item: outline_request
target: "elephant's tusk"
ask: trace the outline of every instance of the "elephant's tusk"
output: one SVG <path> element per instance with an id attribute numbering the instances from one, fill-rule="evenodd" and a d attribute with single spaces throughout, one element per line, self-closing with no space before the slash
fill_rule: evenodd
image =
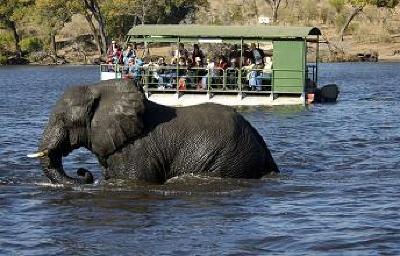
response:
<path id="1" fill-rule="evenodd" d="M 48 151 L 46 150 L 44 151 L 42 151 L 31 154 L 28 154 L 27 157 L 32 158 L 40 158 L 48 155 Z"/>

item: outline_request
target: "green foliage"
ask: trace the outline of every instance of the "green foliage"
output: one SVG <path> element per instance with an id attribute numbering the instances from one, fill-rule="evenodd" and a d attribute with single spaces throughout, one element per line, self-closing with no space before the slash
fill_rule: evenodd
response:
<path id="1" fill-rule="evenodd" d="M 33 5 L 34 1 L 35 0 L 1 0 L 0 3 L 0 24 L 1 24 L 6 27 L 9 27 L 11 22 L 16 22 L 23 18 L 23 14 L 20 10 L 32 5 Z"/>
<path id="2" fill-rule="evenodd" d="M 304 18 L 306 21 L 312 20 L 316 20 L 318 17 L 318 7 L 315 3 L 315 0 L 306 0 L 304 3 L 304 8 L 303 12 Z"/>
<path id="3" fill-rule="evenodd" d="M 335 25 L 338 31 L 343 27 L 346 22 L 347 18 L 348 17 L 344 14 L 338 14 L 335 18 Z"/>
<path id="4" fill-rule="evenodd" d="M 99 4 L 101 14 L 104 19 L 107 40 L 111 38 L 124 40 L 126 33 L 131 27 L 143 23 L 150 24 L 179 23 L 204 23 L 220 25 L 237 24 L 256 24 L 256 14 L 271 16 L 271 11 L 268 5 L 260 4 L 267 0 L 250 1 L 238 0 L 115 0 L 94 0 Z M 94 14 L 85 8 L 83 0 L 0 0 L 0 28 L 10 29 L 13 25 L 22 40 L 20 44 L 23 51 L 31 52 L 49 48 L 50 42 L 49 33 L 57 34 L 66 22 L 70 21 L 71 15 L 78 13 L 88 16 Z M 377 15 L 378 8 L 393 8 L 399 5 L 399 0 L 286 0 L 281 3 L 279 10 L 280 22 L 293 25 L 320 25 L 320 20 L 325 24 L 335 24 L 339 31 L 345 25 L 352 8 L 368 9 L 372 11 L 370 16 L 364 15 L 354 19 L 359 22 L 350 23 L 350 27 L 346 31 L 354 31 L 358 37 L 373 33 L 365 28 L 359 29 L 363 32 L 358 33 L 358 27 L 364 23 L 371 24 L 378 24 L 382 18 Z M 15 51 L 15 42 L 19 39 L 14 39 L 12 33 L 6 33 L 0 30 L 0 53 Z M 394 25 L 390 25 L 386 32 L 398 33 L 398 21 Z M 206 8 L 214 3 L 220 3 L 216 8 Z M 97 20 L 93 19 L 95 28 L 98 28 Z M 97 32 L 92 26 L 92 34 Z M 384 33 L 382 38 L 388 38 Z M 258 7 L 257 13 L 253 11 Z"/>
<path id="5" fill-rule="evenodd" d="M 371 2 L 371 1 L 375 1 L 373 0 L 347 0 L 351 5 L 356 7 L 365 6 Z"/>
<path id="6" fill-rule="evenodd" d="M 329 0 L 329 4 L 334 8 L 337 13 L 341 13 L 346 3 L 346 1 L 344 0 Z"/>
<path id="7" fill-rule="evenodd" d="M 387 8 L 392 8 L 396 7 L 399 3 L 399 0 L 376 0 L 372 1 L 374 2 L 373 4 L 380 8 L 382 7 Z"/>
<path id="8" fill-rule="evenodd" d="M 241 9 L 234 6 L 234 8 L 229 8 L 228 11 L 228 16 L 231 21 L 231 22 L 235 23 L 239 23 L 243 21 L 244 20 L 243 13 Z"/>
<path id="9" fill-rule="evenodd" d="M 12 35 L 14 44 L 13 51 L 20 51 L 19 41 L 20 37 L 19 31 L 17 30 L 18 24 L 25 15 L 21 15 L 21 10 L 26 8 L 28 6 L 33 4 L 34 0 L 0 0 L 0 28 L 4 28 L 8 30 L 13 32 Z"/>
<path id="10" fill-rule="evenodd" d="M 343 27 L 347 20 L 347 15 L 345 14 L 340 14 L 336 16 L 335 20 L 335 24 L 338 31 Z M 350 33 L 358 29 L 358 23 L 353 23 L 349 24 L 349 25 L 347 29 L 346 28 L 347 33 Z"/>
<path id="11" fill-rule="evenodd" d="M 35 12 L 33 12 L 39 22 L 51 29 L 56 30 L 61 29 L 65 22 L 70 20 L 72 13 L 68 10 L 66 5 L 67 1 L 53 0 L 36 0 L 34 8 Z"/>
<path id="12" fill-rule="evenodd" d="M 0 34 L 0 52 L 7 52 L 14 51 L 15 49 L 15 42 L 12 33 L 7 31 L 1 31 Z"/>
<path id="13" fill-rule="evenodd" d="M 5 65 L 7 62 L 8 58 L 5 56 L 0 54 L 0 65 Z"/>
<path id="14" fill-rule="evenodd" d="M 328 3 L 327 2 L 323 2 L 325 3 L 322 3 L 319 9 L 319 19 L 324 23 L 322 24 L 326 24 L 330 23 L 333 18 L 332 17 L 334 16 L 333 12 L 330 7 Z"/>
<path id="15" fill-rule="evenodd" d="M 22 51 L 30 53 L 31 52 L 38 51 L 43 49 L 43 42 L 39 39 L 36 37 L 28 37 L 23 39 L 22 39 L 20 43 Z"/>
<path id="16" fill-rule="evenodd" d="M 0 2 L 0 21 L 2 26 L 8 27 L 8 23 L 12 20 L 11 18 L 13 13 L 13 9 L 15 5 L 15 1 L 13 0 L 3 0 L 1 1 Z"/>
<path id="17" fill-rule="evenodd" d="M 363 24 L 361 24 L 357 30 L 354 35 L 354 38 L 357 42 L 362 43 L 389 43 L 393 42 L 393 38 L 390 36 L 390 32 L 388 30 L 377 27 L 372 27 L 371 29 L 371 25 Z"/>
<path id="18" fill-rule="evenodd" d="M 106 22 L 106 27 L 109 37 L 114 38 L 124 38 L 129 29 L 134 25 L 138 25 L 143 23 L 148 24 L 175 24 L 179 23 L 183 20 L 190 14 L 196 11 L 201 6 L 207 6 L 208 2 L 207 0 L 171 0 L 167 1 L 153 0 L 149 0 L 145 1 L 141 0 L 104 0 L 101 5 L 101 9 L 104 15 Z"/>
<path id="19" fill-rule="evenodd" d="M 353 7 L 352 11 L 348 17 L 341 30 L 341 38 L 343 41 L 343 35 L 344 33 L 348 28 L 351 22 L 359 13 L 363 11 L 364 8 L 368 5 L 372 5 L 381 8 L 381 7 L 392 8 L 396 6 L 399 2 L 399 0 L 347 0 L 352 6 Z"/>
<path id="20" fill-rule="evenodd" d="M 367 5 L 372 5 L 381 8 L 392 8 L 396 7 L 399 3 L 399 0 L 348 0 L 351 5 L 359 7 L 363 7 Z"/>

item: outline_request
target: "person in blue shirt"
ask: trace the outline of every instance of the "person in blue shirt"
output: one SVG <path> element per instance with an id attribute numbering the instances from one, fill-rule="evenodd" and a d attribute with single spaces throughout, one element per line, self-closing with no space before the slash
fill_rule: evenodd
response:
<path id="1" fill-rule="evenodd" d="M 128 65 L 128 61 L 132 58 L 135 58 L 136 56 L 136 52 L 134 48 L 131 47 L 133 46 L 129 44 L 127 47 L 127 48 L 123 53 L 123 61 L 124 65 Z"/>
<path id="2" fill-rule="evenodd" d="M 130 58 L 128 61 L 128 69 L 127 67 L 128 74 L 127 76 L 132 79 L 133 79 L 138 82 L 142 77 L 142 67 L 144 63 L 143 62 L 141 59 L 136 57 L 137 58 Z"/>

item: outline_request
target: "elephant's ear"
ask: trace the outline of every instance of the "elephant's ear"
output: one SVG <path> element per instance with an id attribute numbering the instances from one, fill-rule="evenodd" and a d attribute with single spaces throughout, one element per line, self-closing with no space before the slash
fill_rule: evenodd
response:
<path id="1" fill-rule="evenodd" d="M 92 87 L 96 104 L 92 111 L 94 111 L 90 129 L 90 133 L 92 151 L 99 156 L 103 157 L 111 154 L 128 142 L 140 136 L 143 130 L 143 124 L 142 115 L 144 111 L 144 94 L 138 90 L 134 83 L 122 80 L 105 82 L 96 87 Z"/>

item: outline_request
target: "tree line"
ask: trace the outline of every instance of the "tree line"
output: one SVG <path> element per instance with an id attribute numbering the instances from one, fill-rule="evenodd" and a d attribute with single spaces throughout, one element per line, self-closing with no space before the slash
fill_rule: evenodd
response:
<path id="1" fill-rule="evenodd" d="M 12 53 L 17 54 L 22 53 L 21 43 L 32 45 L 43 43 L 52 55 L 56 55 L 57 51 L 56 47 L 55 36 L 74 15 L 79 14 L 84 17 L 91 30 L 98 53 L 102 56 L 106 55 L 108 41 L 112 38 L 123 38 L 131 27 L 140 24 L 170 24 L 199 22 L 200 23 L 219 24 L 215 21 L 203 19 L 195 16 L 200 9 L 207 10 L 212 0 L 84 0 L 1 0 L 0 5 L 0 29 L 7 30 L 12 37 L 13 47 Z M 399 4 L 399 0 L 324 0 L 339 13 L 345 7 L 351 9 L 338 30 L 341 40 L 353 20 L 368 6 L 373 6 L 380 8 L 393 9 Z M 284 9 L 295 2 L 301 6 L 301 0 L 242 0 L 242 6 L 238 5 L 237 10 L 246 5 L 252 7 L 255 15 L 259 16 L 258 9 L 261 2 L 270 9 L 271 23 L 276 24 L 285 20 L 279 16 L 280 10 Z M 0 44 L 0 52 L 11 52 L 9 47 Z M 37 39 L 39 32 L 41 36 L 41 41 Z M 22 40 L 26 38 L 29 38 L 28 43 Z M 315 0 L 316 3 L 323 0 Z M 0 43 L 2 42 L 0 33 Z M 218 10 L 222 12 L 227 10 Z"/>
<path id="2" fill-rule="evenodd" d="M 364 8 L 368 6 L 371 6 L 379 8 L 393 9 L 399 4 L 399 0 L 326 0 L 328 3 L 337 13 L 341 13 L 345 7 L 350 7 L 351 10 L 348 14 L 345 20 L 339 29 L 340 33 L 339 35 L 342 41 L 345 33 L 348 28 L 350 24 L 356 16 L 363 12 Z M 281 20 L 278 14 L 280 9 L 286 8 L 290 5 L 300 7 L 304 5 L 310 4 L 315 6 L 324 0 L 300 1 L 302 0 L 261 0 L 270 8 L 271 16 L 271 20 L 273 24 L 277 24 L 279 20 L 283 21 L 285 17 Z M 255 15 L 258 16 L 258 11 L 257 0 L 250 1 L 246 1 L 242 0 L 243 4 L 246 2 L 251 5 Z"/>
<path id="3" fill-rule="evenodd" d="M 24 35 L 28 36 L 37 34 L 39 29 L 45 36 L 45 40 L 49 47 L 50 52 L 56 56 L 56 48 L 55 37 L 57 33 L 67 22 L 71 21 L 71 17 L 76 14 L 80 14 L 84 16 L 90 27 L 99 54 L 104 56 L 107 50 L 107 40 L 110 38 L 122 38 L 132 26 L 149 23 L 155 24 L 162 23 L 178 23 L 183 20 L 186 16 L 195 11 L 198 7 L 207 5 L 207 0 L 99 0 L 2 0 L 0 3 L 0 29 L 11 31 L 13 36 L 14 46 L 15 53 L 21 53 L 21 41 Z M 4 47 L 0 46 L 0 50 L 5 51 Z"/>

